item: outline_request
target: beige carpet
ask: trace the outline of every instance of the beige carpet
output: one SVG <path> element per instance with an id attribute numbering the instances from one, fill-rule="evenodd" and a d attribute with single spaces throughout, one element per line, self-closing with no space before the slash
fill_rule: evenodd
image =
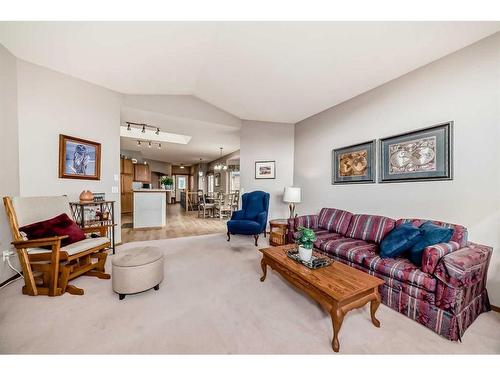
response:
<path id="1" fill-rule="evenodd" d="M 165 274 L 166 278 L 159 291 L 151 291 L 127 297 L 121 302 L 111 289 L 111 281 L 85 277 L 75 280 L 74 284 L 84 288 L 85 296 L 31 297 L 20 295 L 22 281 L 18 281 L 0 291 L 0 353 L 292 353 L 321 353 L 332 354 L 331 345 L 332 330 L 330 317 L 314 302 L 291 287 L 274 272 L 269 272 L 265 282 L 261 284 L 260 254 L 252 244 L 252 238 L 236 236 L 228 244 L 222 234 L 172 239 L 146 242 L 162 249 L 166 258 Z M 372 325 L 367 308 L 351 312 L 346 316 L 340 334 L 341 353 L 500 353 L 500 314 L 492 312 L 480 316 L 466 333 L 462 342 L 450 342 L 382 304 L 377 314 L 382 326 L 378 329 Z M 120 247 L 118 251 L 136 246 L 142 243 L 129 243 Z"/>

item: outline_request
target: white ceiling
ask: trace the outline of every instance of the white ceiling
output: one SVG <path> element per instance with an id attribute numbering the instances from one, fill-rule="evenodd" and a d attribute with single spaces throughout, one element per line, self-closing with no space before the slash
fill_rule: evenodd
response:
<path id="1" fill-rule="evenodd" d="M 500 30 L 500 22 L 1 22 L 0 27 L 0 42 L 22 59 L 128 94 L 193 94 L 243 119 L 294 123 L 424 65 Z"/>
<path id="2" fill-rule="evenodd" d="M 188 144 L 163 143 L 160 150 L 154 142 L 150 149 L 146 142 L 142 142 L 141 147 L 137 147 L 137 139 L 120 137 L 121 150 L 140 151 L 143 157 L 148 159 L 187 165 L 198 163 L 201 157 L 203 162 L 212 161 L 218 158 L 220 154 L 219 147 L 223 147 L 223 156 L 236 151 L 240 148 L 240 131 L 238 127 L 212 122 L 208 122 L 178 117 L 131 107 L 123 107 L 121 111 L 122 124 L 126 121 L 141 123 L 153 124 L 163 130 L 180 134 L 188 134 L 192 137 Z M 153 134 L 150 139 L 155 142 L 156 138 Z"/>

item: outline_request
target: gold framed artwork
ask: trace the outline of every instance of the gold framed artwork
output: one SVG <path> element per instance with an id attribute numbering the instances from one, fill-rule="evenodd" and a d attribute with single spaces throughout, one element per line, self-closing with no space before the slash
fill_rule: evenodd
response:
<path id="1" fill-rule="evenodd" d="M 375 164 L 376 140 L 335 149 L 332 152 L 332 184 L 366 183 L 375 183 Z"/>
<path id="2" fill-rule="evenodd" d="M 59 178 L 79 179 L 100 180 L 101 158 L 101 144 L 96 142 L 60 134 L 59 137 Z"/>

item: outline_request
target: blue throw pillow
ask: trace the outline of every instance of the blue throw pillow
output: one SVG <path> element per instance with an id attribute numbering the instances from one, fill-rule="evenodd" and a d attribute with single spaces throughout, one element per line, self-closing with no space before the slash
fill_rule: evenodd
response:
<path id="1" fill-rule="evenodd" d="M 393 258 L 402 254 L 413 246 L 421 238 L 421 230 L 410 223 L 406 223 L 396 227 L 385 236 L 380 245 L 380 258 Z"/>
<path id="2" fill-rule="evenodd" d="M 440 226 L 436 225 L 429 221 L 427 221 L 418 228 L 423 231 L 422 235 L 416 243 L 412 247 L 409 251 L 408 255 L 408 259 L 414 264 L 420 267 L 422 264 L 422 258 L 424 249 L 429 246 L 441 243 L 449 242 L 453 234 L 453 229 Z"/>

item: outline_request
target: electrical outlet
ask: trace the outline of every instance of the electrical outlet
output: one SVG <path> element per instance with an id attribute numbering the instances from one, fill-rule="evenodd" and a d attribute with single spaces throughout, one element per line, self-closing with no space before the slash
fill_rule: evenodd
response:
<path id="1" fill-rule="evenodd" d="M 2 253 L 2 261 L 4 261 L 14 254 L 13 253 L 11 250 L 4 250 Z"/>

